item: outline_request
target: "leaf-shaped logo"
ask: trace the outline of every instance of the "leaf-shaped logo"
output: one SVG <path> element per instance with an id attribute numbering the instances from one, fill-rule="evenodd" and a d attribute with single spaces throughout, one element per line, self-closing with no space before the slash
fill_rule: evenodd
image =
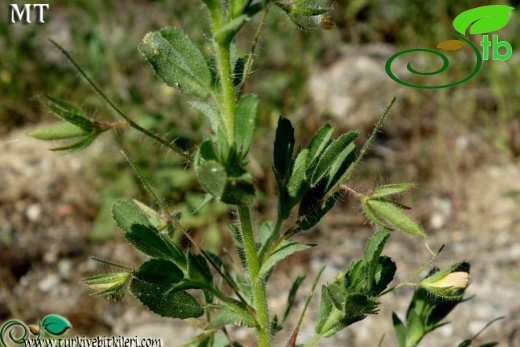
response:
<path id="1" fill-rule="evenodd" d="M 437 47 L 438 48 L 446 50 L 457 50 L 463 47 L 465 44 L 463 41 L 459 40 L 447 40 L 438 44 Z"/>
<path id="2" fill-rule="evenodd" d="M 468 27 L 471 25 L 470 34 L 484 34 L 498 30 L 506 26 L 509 20 L 509 12 L 515 8 L 513 7 L 502 5 L 490 5 L 479 7 L 469 10 L 463 12 L 456 17 L 453 22 L 454 28 L 464 36 Z"/>
<path id="3" fill-rule="evenodd" d="M 42 327 L 49 333 L 53 335 L 61 335 L 67 331 L 72 326 L 69 321 L 65 318 L 61 316 L 57 315 L 48 315 L 43 319 L 42 323 Z"/>

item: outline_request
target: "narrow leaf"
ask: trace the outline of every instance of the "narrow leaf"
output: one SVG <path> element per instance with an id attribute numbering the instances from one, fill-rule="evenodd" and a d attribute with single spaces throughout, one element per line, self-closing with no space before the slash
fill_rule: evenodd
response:
<path id="1" fill-rule="evenodd" d="M 82 129 L 87 133 L 95 132 L 96 127 L 90 118 L 89 119 L 82 110 L 76 106 L 64 100 L 45 95 L 45 103 L 51 112 L 57 117 L 78 127 Z"/>
<path id="2" fill-rule="evenodd" d="M 390 201 L 381 199 L 369 199 L 366 203 L 376 214 L 382 217 L 389 222 L 399 229 L 411 235 L 417 235 L 425 237 L 427 236 L 420 226 L 407 215 L 403 211 L 403 210 Z"/>
<path id="3" fill-rule="evenodd" d="M 96 291 L 93 295 L 110 295 L 115 293 L 119 291 L 126 283 L 130 276 L 130 272 L 121 272 L 117 273 L 114 273 L 98 275 L 86 278 L 82 281 L 91 288 Z"/>
<path id="4" fill-rule="evenodd" d="M 294 282 L 289 292 L 287 301 L 283 314 L 282 313 L 280 324 L 283 325 L 283 324 L 286 320 L 294 304 L 297 292 L 301 284 L 305 278 L 305 276 L 298 276 Z"/>
<path id="5" fill-rule="evenodd" d="M 317 161 L 328 144 L 330 138 L 334 132 L 334 128 L 328 124 L 326 124 L 320 128 L 313 137 L 308 147 L 309 151 L 309 166 L 311 166 Z"/>
<path id="6" fill-rule="evenodd" d="M 338 157 L 351 142 L 357 137 L 357 133 L 353 132 L 343 134 L 336 139 L 326 148 L 317 165 L 312 175 L 311 180 L 311 186 L 314 187 L 321 179 L 324 176 L 328 173 L 331 167 L 336 161 Z"/>
<path id="7" fill-rule="evenodd" d="M 97 134 L 93 134 L 86 136 L 82 137 L 79 141 L 72 143 L 73 144 L 63 146 L 50 148 L 51 152 L 52 151 L 75 152 L 83 149 L 87 147 L 97 138 Z"/>
<path id="8" fill-rule="evenodd" d="M 59 123 L 61 124 L 56 124 L 44 126 L 38 128 L 26 134 L 37 139 L 46 141 L 51 140 L 58 140 L 69 139 L 83 136 L 87 134 L 84 130 L 70 123 Z"/>
<path id="9" fill-rule="evenodd" d="M 396 184 L 391 184 L 382 186 L 377 188 L 370 196 L 372 198 L 379 198 L 388 197 L 388 196 L 400 194 L 410 189 L 415 187 L 415 184 L 411 183 L 400 183 Z"/>
<path id="10" fill-rule="evenodd" d="M 222 26 L 214 35 L 215 41 L 225 44 L 230 42 L 231 40 L 245 23 L 250 19 L 248 15 L 244 14 L 245 15 L 241 15 Z"/>
<path id="11" fill-rule="evenodd" d="M 309 156 L 309 149 L 303 149 L 297 156 L 295 160 L 291 176 L 288 181 L 287 187 L 287 191 L 289 195 L 290 199 L 288 209 L 292 208 L 301 198 L 305 191 L 305 188 L 302 186 L 306 180 L 306 171 L 308 166 Z"/>
<path id="12" fill-rule="evenodd" d="M 405 347 L 406 339 L 406 328 L 403 323 L 400 319 L 396 314 L 395 312 L 392 312 L 392 321 L 398 344 L 398 347 Z"/>
<path id="13" fill-rule="evenodd" d="M 285 241 L 280 244 L 280 246 L 262 263 L 260 271 L 259 276 L 265 277 L 269 272 L 277 263 L 291 255 L 297 252 L 303 251 L 311 248 L 316 245 L 310 244 L 304 244 L 292 242 Z"/>
<path id="14" fill-rule="evenodd" d="M 364 260 L 366 275 L 368 286 L 367 290 L 371 290 L 376 284 L 376 271 L 378 270 L 379 260 L 382 251 L 384 246 L 390 235 L 389 231 L 385 229 L 381 229 L 373 234 L 369 239 L 366 244 L 364 251 Z"/>

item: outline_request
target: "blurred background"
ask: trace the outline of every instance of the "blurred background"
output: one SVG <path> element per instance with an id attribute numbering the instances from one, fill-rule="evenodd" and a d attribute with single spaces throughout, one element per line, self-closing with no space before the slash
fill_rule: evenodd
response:
<path id="1" fill-rule="evenodd" d="M 472 283 L 467 292 L 473 299 L 459 306 L 449 318 L 452 322 L 427 338 L 421 346 L 453 346 L 474 335 L 492 318 L 507 316 L 482 334 L 482 341 L 498 340 L 501 346 L 520 346 L 520 165 L 520 10 L 512 10 L 509 25 L 495 33 L 514 47 L 512 56 L 507 62 L 486 60 L 477 76 L 460 86 L 437 90 L 414 89 L 397 84 L 388 77 L 384 68 L 386 60 L 401 49 L 434 48 L 439 42 L 451 39 L 452 21 L 460 13 L 476 6 L 490 5 L 491 1 L 335 0 L 330 14 L 337 25 L 331 30 L 299 31 L 282 12 L 272 8 L 257 49 L 255 65 L 246 88 L 261 96 L 256 141 L 251 154 L 251 169 L 260 189 L 255 217 L 257 221 L 275 217 L 276 193 L 270 157 L 278 115 L 290 118 L 297 131 L 297 139 L 306 146 L 315 130 L 328 121 L 339 131 L 360 130 L 360 146 L 380 113 L 395 95 L 396 102 L 371 152 L 354 179 L 355 187 L 367 191 L 383 183 L 417 182 L 419 188 L 401 198 L 429 234 L 428 245 L 434 250 L 445 244 L 438 266 L 468 259 L 472 265 Z M 193 213 L 205 197 L 192 174 L 178 157 L 129 129 L 105 134 L 84 152 L 62 155 L 47 150 L 54 144 L 40 142 L 24 135 L 40 124 L 55 122 L 37 99 L 45 93 L 80 105 L 98 120 L 113 120 L 117 118 L 47 38 L 52 38 L 70 52 L 87 73 L 124 112 L 142 126 L 189 149 L 208 134 L 208 126 L 197 112 L 188 106 L 186 98 L 157 79 L 137 50 L 137 45 L 147 32 L 169 25 L 183 28 L 207 53 L 211 49 L 205 8 L 197 0 L 155 1 L 50 0 L 45 25 L 8 24 L 6 2 L 0 9 L 0 322 L 16 317 L 31 325 L 51 312 L 67 317 L 73 325 L 70 335 L 118 335 L 162 338 L 165 346 L 174 346 L 194 333 L 195 328 L 184 323 L 152 316 L 133 297 L 114 302 L 91 296 L 81 278 L 111 270 L 88 259 L 92 256 L 111 259 L 133 266 L 143 257 L 126 244 L 111 218 L 111 205 L 119 198 L 148 200 L 118 150 L 126 149 L 153 184 L 164 194 L 172 209 L 182 213 L 184 223 L 210 250 L 230 246 L 225 224 L 235 217 L 223 204 L 215 203 Z M 327 281 L 361 255 L 364 243 L 371 231 L 355 201 L 346 195 L 317 227 L 301 235 L 300 239 L 319 243 L 317 249 L 282 263 L 270 288 L 272 311 L 282 311 L 286 292 L 297 275 L 314 273 L 324 264 L 329 265 L 322 281 Z M 323 342 L 319 346 L 376 346 L 382 334 L 387 334 L 382 346 L 396 346 L 391 325 L 392 309 L 403 317 L 412 292 L 403 290 L 384 298 L 381 312 Z M 398 262 L 397 280 L 404 280 L 430 258 L 422 242 L 397 234 L 388 242 L 387 253 Z M 432 84 L 448 83 L 466 77 L 475 65 L 468 48 L 448 54 L 453 64 L 448 73 L 431 77 Z M 258 20 L 247 23 L 236 44 L 240 56 L 248 54 Z M 416 63 L 427 71 L 440 62 L 423 58 Z M 232 333 L 248 347 L 248 332 L 236 328 Z M 301 338 L 312 336 L 313 319 L 305 321 Z M 406 56 L 395 63 L 398 72 L 414 57 Z M 494 1 L 516 7 L 519 1 Z M 304 290 L 312 283 L 309 275 Z M 472 40 L 479 46 L 479 34 Z"/>

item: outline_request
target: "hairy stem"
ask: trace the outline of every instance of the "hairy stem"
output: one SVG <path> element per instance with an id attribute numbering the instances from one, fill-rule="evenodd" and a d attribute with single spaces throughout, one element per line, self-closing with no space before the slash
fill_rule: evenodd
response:
<path id="1" fill-rule="evenodd" d="M 234 129 L 235 107 L 235 100 L 233 78 L 231 67 L 230 52 L 230 47 L 229 43 L 223 43 L 215 42 L 215 47 L 217 60 L 217 64 L 220 80 L 222 90 L 221 109 L 223 115 L 227 137 L 230 144 L 234 143 Z"/>
<path id="2" fill-rule="evenodd" d="M 240 83 L 240 87 L 239 96 L 242 95 L 245 89 L 245 85 L 253 64 L 254 58 L 254 53 L 260 38 L 260 35 L 264 26 L 265 22 L 269 9 L 269 3 L 266 3 L 264 11 L 257 28 L 252 46 L 251 45 L 251 50 L 248 56 L 243 73 L 241 82 Z"/>
<path id="3" fill-rule="evenodd" d="M 257 332 L 259 347 L 270 347 L 271 338 L 267 300 L 266 293 L 266 287 L 264 279 L 259 277 L 260 265 L 256 249 L 256 245 L 251 224 L 251 219 L 249 209 L 247 206 L 239 206 L 238 209 L 239 217 L 241 225 L 241 231 L 244 248 L 250 280 L 256 312 L 256 317 L 259 324 L 257 327 Z"/>

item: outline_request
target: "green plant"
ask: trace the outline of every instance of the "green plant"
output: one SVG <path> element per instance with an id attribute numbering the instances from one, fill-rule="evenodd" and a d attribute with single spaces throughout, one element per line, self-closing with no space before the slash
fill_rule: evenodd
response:
<path id="1" fill-rule="evenodd" d="M 381 297 L 403 286 L 417 287 L 404 324 L 395 314 L 393 318 L 399 347 L 415 346 L 429 332 L 442 325 L 441 321 L 462 299 L 469 277 L 469 264 L 458 263 L 431 274 L 421 281 L 416 279 L 437 257 L 440 251 L 418 272 L 402 283 L 389 287 L 397 270 L 394 260 L 381 254 L 393 228 L 424 239 L 427 235 L 418 224 L 405 213 L 406 207 L 395 201 L 394 197 L 412 188 L 413 184 L 389 184 L 365 193 L 353 189 L 349 184 L 356 169 L 372 144 L 393 102 L 384 110 L 368 140 L 356 155 L 356 132 L 348 132 L 333 138 L 335 128 L 326 124 L 316 132 L 307 147 L 296 145 L 295 132 L 289 119 L 280 116 L 274 138 L 273 169 L 278 189 L 277 219 L 255 227 L 251 216 L 256 194 L 255 182 L 247 167 L 250 148 L 253 141 L 259 99 L 254 93 L 244 94 L 244 87 L 253 63 L 254 49 L 270 7 L 280 8 L 299 28 L 308 28 L 314 21 L 331 24 L 325 14 L 330 9 L 314 6 L 306 0 L 296 0 L 292 2 L 236 0 L 203 0 L 210 14 L 213 51 L 208 59 L 182 30 L 170 27 L 146 34 L 138 49 L 162 81 L 192 98 L 188 103 L 206 117 L 213 131 L 192 150 L 167 141 L 133 121 L 112 102 L 61 47 L 54 43 L 69 59 L 95 90 L 123 120 L 115 122 L 94 121 L 80 108 L 66 101 L 48 95 L 43 99 L 50 111 L 65 122 L 36 129 L 29 135 L 44 140 L 70 140 L 68 144 L 53 149 L 61 151 L 82 150 L 104 132 L 125 126 L 131 127 L 171 150 L 192 166 L 200 186 L 207 192 L 202 206 L 215 199 L 232 206 L 239 219 L 228 227 L 243 269 L 231 271 L 221 256 L 202 247 L 187 230 L 182 215 L 172 212 L 157 189 L 153 187 L 127 152 L 122 154 L 155 205 L 150 207 L 139 201 L 117 200 L 112 209 L 112 215 L 127 241 L 150 258 L 135 268 L 97 259 L 118 269 L 112 273 L 86 278 L 85 283 L 95 289 L 95 294 L 119 298 L 126 288 L 150 310 L 161 316 L 182 319 L 198 319 L 204 327 L 201 333 L 183 346 L 215 346 L 217 334 L 224 334 L 230 346 L 241 346 L 226 329 L 226 325 L 234 324 L 254 329 L 260 347 L 271 346 L 275 334 L 283 329 L 303 278 L 298 276 L 289 292 L 286 308 L 281 316 L 271 315 L 268 309 L 267 283 L 277 264 L 295 253 L 305 251 L 315 246 L 294 241 L 293 236 L 315 226 L 346 191 L 360 201 L 366 216 L 378 229 L 367 241 L 362 259 L 353 262 L 347 271 L 339 273 L 334 280 L 321 288 L 320 306 L 314 334 L 303 346 L 310 346 L 379 311 Z M 251 53 L 245 57 L 239 57 L 234 42 L 235 37 L 245 23 L 258 13 L 262 15 Z M 317 275 L 287 346 L 296 346 L 300 326 L 322 272 Z M 177 235 L 182 235 L 192 243 L 187 250 L 176 242 Z M 459 346 L 469 346 L 474 339 L 468 339 Z"/>

